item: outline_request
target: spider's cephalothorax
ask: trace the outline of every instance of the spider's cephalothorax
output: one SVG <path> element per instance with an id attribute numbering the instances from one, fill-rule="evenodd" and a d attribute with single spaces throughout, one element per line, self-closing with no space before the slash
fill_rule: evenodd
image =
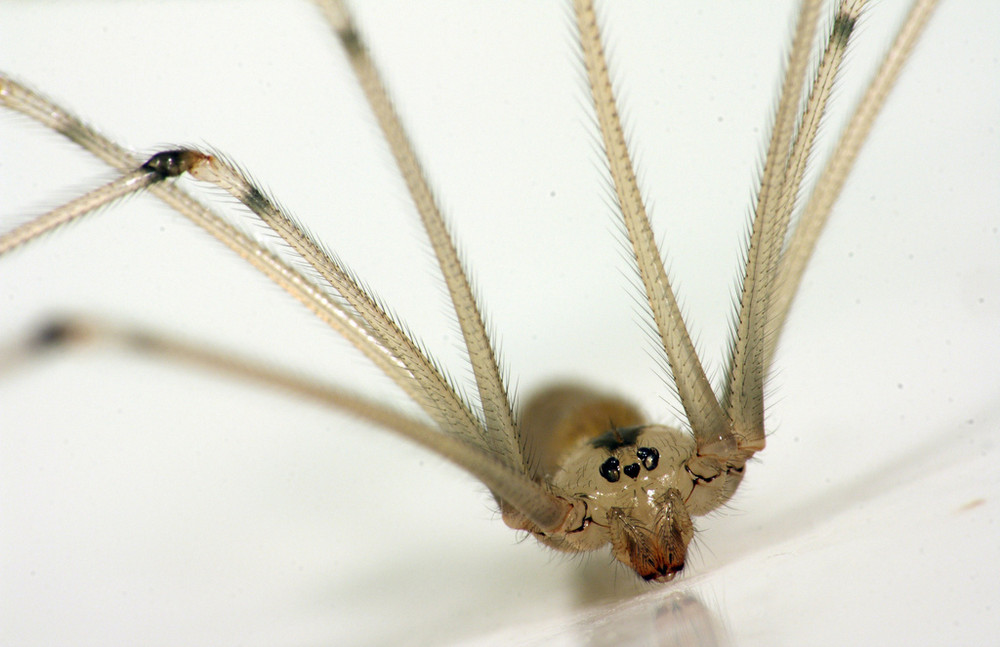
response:
<path id="1" fill-rule="evenodd" d="M 637 408 L 620 400 L 576 386 L 556 386 L 540 392 L 529 401 L 522 416 L 522 428 L 545 430 L 537 436 L 546 440 L 535 448 L 543 479 L 557 496 L 580 502 L 585 511 L 577 526 L 547 533 L 513 510 L 503 506 L 505 523 L 516 529 L 528 530 L 543 543 L 560 550 L 572 552 L 594 550 L 610 543 L 614 556 L 646 580 L 668 581 L 683 568 L 688 546 L 694 533 L 691 517 L 718 507 L 733 494 L 742 475 L 745 458 L 719 462 L 698 455 L 693 436 L 663 425 L 639 424 Z"/>
<path id="2" fill-rule="evenodd" d="M 162 152 L 148 160 L 139 159 L 64 110 L 0 73 L 0 104 L 30 116 L 67 137 L 124 173 L 119 179 L 0 236 L 0 256 L 129 192 L 149 190 L 269 277 L 360 350 L 423 410 L 430 422 L 403 415 L 363 396 L 156 335 L 94 322 L 69 322 L 36 337 L 29 350 L 100 337 L 249 377 L 317 399 L 403 435 L 465 468 L 491 489 L 509 526 L 533 533 L 541 542 L 563 551 L 590 551 L 610 544 L 616 558 L 648 580 L 667 581 L 682 569 L 693 532 L 692 519 L 725 504 L 739 485 L 747 459 L 765 446 L 764 383 L 781 330 L 805 267 L 860 146 L 934 6 L 934 0 L 917 0 L 810 193 L 799 197 L 806 166 L 835 79 L 864 0 L 841 0 L 824 37 L 817 38 L 823 0 L 802 0 L 756 198 L 733 337 L 721 392 L 713 390 L 684 322 L 650 225 L 625 141 L 591 0 L 573 0 L 583 62 L 620 215 L 656 333 L 690 432 L 647 422 L 634 406 L 578 386 L 557 386 L 537 394 L 517 416 L 478 304 L 451 235 L 362 38 L 341 0 L 317 0 L 341 43 L 398 164 L 437 256 L 465 341 L 479 396 L 475 402 L 461 395 L 419 343 L 355 279 L 353 275 L 233 165 L 218 157 L 187 149 Z M 182 173 L 228 190 L 287 244 L 273 248 L 242 233 L 168 180 Z M 806 79 L 816 39 L 825 43 L 810 85 Z"/>

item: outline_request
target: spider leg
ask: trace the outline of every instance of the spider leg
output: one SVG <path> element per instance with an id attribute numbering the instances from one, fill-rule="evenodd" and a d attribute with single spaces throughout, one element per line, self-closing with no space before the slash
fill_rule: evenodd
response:
<path id="1" fill-rule="evenodd" d="M 912 7 L 848 123 L 821 174 L 786 245 L 779 264 L 776 286 L 772 299 L 772 331 L 768 353 L 768 363 L 777 343 L 806 267 L 829 215 L 859 152 L 878 114 L 935 7 L 938 0 L 918 0 Z"/>
<path id="2" fill-rule="evenodd" d="M 498 363 L 495 345 L 488 334 L 482 309 L 473 293 L 468 270 L 463 267 L 454 241 L 417 157 L 375 65 L 344 3 L 339 0 L 316 0 L 340 41 L 392 153 L 420 216 L 437 258 L 462 332 L 477 386 L 486 426 L 485 445 L 508 463 L 521 469 L 526 474 L 537 477 L 538 467 L 537 460 L 532 460 L 534 440 L 522 432 L 514 416 L 508 389 Z"/>
<path id="3" fill-rule="evenodd" d="M 279 209 L 230 165 L 234 178 L 229 183 L 244 187 L 245 194 L 258 196 L 247 205 L 257 208 L 260 216 L 285 239 L 352 305 L 353 311 L 329 296 L 325 290 L 283 261 L 274 253 L 227 223 L 219 216 L 180 189 L 169 184 L 155 183 L 148 188 L 151 192 L 197 224 L 264 273 L 357 347 L 446 429 L 472 439 L 481 438 L 480 423 L 445 377 L 363 288 L 292 220 Z M 66 136 L 117 169 L 133 173 L 144 164 L 130 152 L 116 144 L 70 113 L 8 77 L 0 75 L 0 105 L 19 111 Z M 19 231 L 17 245 L 29 242 L 48 229 L 39 230 L 25 238 L 24 233 L 55 217 L 48 213 L 5 237 L 12 244 L 14 232 Z"/>
<path id="4" fill-rule="evenodd" d="M 572 517 L 573 507 L 570 503 L 550 496 L 544 487 L 527 479 L 480 448 L 456 436 L 441 433 L 437 428 L 360 394 L 233 354 L 136 327 L 117 325 L 98 319 L 77 316 L 54 320 L 42 326 L 28 338 L 0 350 L 0 369 L 6 370 L 41 359 L 43 355 L 54 351 L 95 344 L 109 345 L 208 370 L 280 390 L 318 402 L 396 433 L 436 453 L 470 472 L 507 501 L 511 502 L 532 522 L 544 529 L 556 529 L 564 522 L 577 523 Z"/>
<path id="5" fill-rule="evenodd" d="M 0 104 L 29 115 L 127 173 L 121 178 L 7 234 L 1 254 L 34 240 L 70 218 L 78 218 L 130 192 L 147 189 L 213 235 L 285 289 L 358 348 L 445 429 L 454 433 L 456 442 L 425 439 L 418 442 L 456 462 L 484 481 L 498 497 L 514 505 L 540 528 L 553 531 L 576 523 L 575 505 L 551 494 L 482 444 L 481 425 L 441 373 L 401 329 L 381 325 L 386 321 L 396 326 L 374 300 L 301 229 L 236 168 L 217 157 L 189 150 L 168 151 L 155 155 L 148 162 L 138 163 L 129 151 L 117 145 L 71 114 L 7 77 L 0 74 Z M 328 292 L 287 264 L 266 247 L 243 234 L 187 194 L 162 180 L 186 171 L 227 189 L 277 232 L 319 271 L 354 309 L 330 297 Z M 420 356 L 416 359 L 396 350 L 407 344 Z M 412 366 L 418 366 L 421 357 L 429 370 L 421 376 Z M 453 418 L 445 417 L 449 406 L 460 415 Z M 188 160 L 179 166 L 168 162 L 177 158 Z"/>
<path id="6" fill-rule="evenodd" d="M 272 280 L 326 323 L 343 335 L 390 375 L 398 363 L 356 316 L 271 251 L 241 232 L 180 188 L 168 183 L 158 182 L 150 185 L 147 190 L 203 229 Z M 143 166 L 143 160 L 105 136 L 63 108 L 7 76 L 0 74 L 0 105 L 21 112 L 66 137 L 114 168 L 130 174 Z M 34 240 L 52 228 L 43 226 L 27 237 L 8 238 L 14 245 L 4 249 L 3 253 Z M 43 215 L 33 222 L 59 225 L 51 216 Z M 83 217 L 88 211 L 76 213 L 73 217 Z M 29 223 L 21 230 L 28 231 L 33 225 Z M 90 210 L 100 205 L 89 203 Z M 109 200 L 119 196 L 106 194 Z"/>
<path id="7" fill-rule="evenodd" d="M 705 514 L 726 502 L 741 481 L 746 460 L 764 446 L 763 385 L 783 325 L 806 264 L 832 206 L 883 101 L 933 8 L 934 0 L 916 2 L 895 41 L 852 118 L 808 202 L 789 243 L 784 242 L 805 169 L 828 98 L 855 23 L 863 7 L 864 0 L 842 0 L 833 23 L 810 92 L 792 134 L 787 110 L 797 110 L 804 77 L 804 62 L 811 39 L 801 35 L 803 19 L 815 21 L 807 2 L 803 5 L 762 180 L 750 242 L 739 318 L 729 369 L 725 402 L 731 422 L 736 444 L 714 448 L 699 445 L 698 452 L 685 466 L 695 485 L 688 502 L 692 515 Z M 801 77 L 798 83 L 788 82 L 793 72 Z"/>
<path id="8" fill-rule="evenodd" d="M 798 16 L 758 193 L 743 280 L 739 313 L 727 378 L 726 394 L 724 400 L 728 417 L 731 422 L 731 436 L 713 445 L 699 444 L 699 453 L 725 457 L 740 451 L 758 451 L 764 447 L 763 387 L 765 374 L 765 345 L 768 332 L 768 306 L 776 261 L 776 256 L 785 235 L 778 220 L 778 206 L 782 196 L 786 170 L 794 136 L 795 125 L 821 6 L 819 0 L 804 0 Z"/>
<path id="9" fill-rule="evenodd" d="M 728 422 L 697 355 L 666 273 L 638 187 L 630 156 L 626 145 L 602 46 L 593 4 L 588 0 L 576 0 L 574 8 L 588 80 L 617 197 L 638 269 L 684 410 L 699 445 L 706 445 L 730 436 Z"/>

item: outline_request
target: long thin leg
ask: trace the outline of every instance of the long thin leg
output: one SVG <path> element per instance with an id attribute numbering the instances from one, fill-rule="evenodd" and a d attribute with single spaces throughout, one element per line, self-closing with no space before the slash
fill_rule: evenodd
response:
<path id="1" fill-rule="evenodd" d="M 800 10 L 780 96 L 777 112 L 765 161 L 754 217 L 743 282 L 737 327 L 728 376 L 726 397 L 727 411 L 741 445 L 756 451 L 764 447 L 763 392 L 765 361 L 765 342 L 768 331 L 768 303 L 777 259 L 784 237 L 776 222 L 793 134 L 821 4 L 820 0 L 805 0 Z"/>
<path id="2" fill-rule="evenodd" d="M 786 79 L 758 201 L 748 258 L 738 329 L 730 372 L 730 388 L 726 398 L 738 442 L 737 446 L 714 455 L 701 446 L 698 455 L 685 466 L 697 482 L 687 505 L 695 516 L 714 510 L 731 496 L 740 481 L 746 457 L 764 446 L 763 408 L 763 378 L 769 365 L 793 295 L 822 225 L 881 104 L 930 11 L 933 0 L 916 5 L 848 127 L 806 207 L 798 228 L 781 256 L 781 247 L 818 125 L 823 116 L 829 92 L 863 1 L 844 0 L 839 8 L 808 99 L 800 117 L 797 131 L 791 140 L 776 144 L 787 96 L 799 96 L 802 84 L 792 84 Z M 797 68 L 804 72 L 804 66 L 795 63 L 802 42 L 797 35 L 787 75 Z M 770 156 L 774 150 L 786 151 L 784 159 L 774 163 Z M 804 3 L 799 29 L 810 7 Z M 769 175 L 767 171 L 773 164 L 778 170 Z"/>
<path id="3" fill-rule="evenodd" d="M 270 251 L 225 222 L 222 218 L 176 186 L 164 183 L 154 183 L 148 190 L 228 247 L 303 304 L 325 323 L 342 335 L 414 398 L 416 394 L 416 388 L 405 369 L 363 322 L 309 280 Z M 143 166 L 143 161 L 62 108 L 0 72 L 0 105 L 19 111 L 61 134 L 115 168 L 128 173 Z M 17 245 L 24 244 L 44 233 L 45 229 L 26 239 L 18 240 Z M 105 194 L 105 198 L 114 199 L 113 195 Z M 77 211 L 75 218 L 85 214 Z M 46 221 L 46 215 L 36 220 Z"/>
<path id="4" fill-rule="evenodd" d="M 844 0 L 839 8 L 826 41 L 826 46 L 814 79 L 807 102 L 800 119 L 786 168 L 776 221 L 776 230 L 784 235 L 788 228 L 791 215 L 794 208 L 813 146 L 829 99 L 856 23 L 868 0 Z"/>
<path id="5" fill-rule="evenodd" d="M 241 357 L 144 329 L 120 326 L 96 319 L 74 317 L 51 322 L 26 340 L 0 350 L 0 367 L 10 367 L 38 360 L 41 354 L 57 349 L 88 344 L 107 344 L 212 371 L 278 389 L 319 402 L 398 434 L 438 454 L 470 472 L 505 500 L 514 505 L 541 528 L 556 531 L 563 523 L 576 524 L 580 522 L 572 516 L 573 509 L 568 502 L 552 497 L 543 487 L 496 460 L 491 454 L 457 437 L 444 434 L 430 425 L 356 393 Z"/>
<path id="6" fill-rule="evenodd" d="M 258 190 L 245 189 L 251 207 L 256 206 L 272 220 L 268 224 L 281 234 L 306 246 L 317 264 L 326 263 L 324 275 L 352 304 L 361 314 L 361 318 L 327 296 L 325 292 L 259 244 L 241 233 L 181 190 L 167 184 L 152 184 L 151 191 L 228 246 L 306 305 L 325 322 L 343 335 L 397 383 L 416 402 L 446 429 L 485 447 L 485 441 L 478 421 L 440 372 L 358 285 L 283 213 L 267 207 L 273 204 Z M 0 75 L 0 103 L 34 118 L 79 144 L 116 168 L 130 171 L 142 165 L 129 151 L 117 145 L 63 109 L 5 76 Z M 35 235 L 17 242 L 22 244 L 45 232 L 39 230 Z M 43 216 L 36 223 L 51 217 Z"/>
<path id="7" fill-rule="evenodd" d="M 604 55 L 592 1 L 576 0 L 574 6 L 589 83 L 602 134 L 604 146 L 620 207 L 649 304 L 663 344 L 682 405 L 699 445 L 705 445 L 730 437 L 729 424 L 696 353 L 664 268 L 639 191 L 629 154 L 626 146 Z"/>
<path id="8" fill-rule="evenodd" d="M 552 495 L 545 486 L 526 477 L 520 469 L 497 458 L 492 452 L 456 435 L 449 435 L 361 397 L 264 367 L 155 335 L 104 325 L 65 325 L 44 330 L 37 340 L 44 346 L 60 342 L 87 340 L 99 336 L 135 348 L 233 373 L 323 401 L 403 435 L 459 465 L 481 480 L 502 500 L 511 505 L 542 530 L 555 531 L 578 528 L 583 521 L 584 506 Z M 229 166 L 205 154 L 190 150 L 176 150 L 159 153 L 135 170 L 15 230 L 0 248 L 0 253 L 14 249 L 74 219 L 78 219 L 128 194 L 149 189 L 169 178 L 188 172 L 197 176 L 201 167 L 203 179 L 212 179 L 245 200 L 247 181 Z M 360 336 L 359 348 L 392 377 L 399 376 L 400 387 L 418 385 L 396 358 L 375 342 Z M 25 354 L 16 349 L 0 359 L 19 364 Z M 261 208 L 266 199 L 257 191 L 253 206 Z M 341 331 L 351 341 L 355 341 L 354 327 Z M 353 320 L 349 313 L 336 306 L 346 319 Z"/>
<path id="9" fill-rule="evenodd" d="M 116 179 L 10 231 L 0 235 L 0 255 L 19 247 L 55 229 L 84 216 L 118 199 L 146 189 L 163 179 L 155 170 L 140 167 Z"/>
<path id="10" fill-rule="evenodd" d="M 776 291 L 773 300 L 773 341 L 777 342 L 806 267 L 825 224 L 862 146 L 885 100 L 893 86 L 936 5 L 938 0 L 917 0 L 911 9 L 841 136 L 814 189 L 781 258 Z"/>
<path id="11" fill-rule="evenodd" d="M 444 429 L 507 458 L 494 448 L 489 436 L 483 434 L 481 424 L 468 405 L 443 374 L 403 330 L 353 278 L 349 272 L 284 211 L 245 175 L 225 160 L 217 156 L 201 155 L 199 162 L 189 169 L 193 176 L 220 186 L 242 202 L 310 264 L 338 293 L 342 295 L 383 343 L 401 362 L 420 387 L 415 399 Z"/>
<path id="12" fill-rule="evenodd" d="M 499 366 L 494 348 L 486 328 L 481 308 L 473 294 L 467 270 L 462 266 L 454 242 L 420 164 L 377 70 L 347 8 L 341 0 L 316 0 L 340 41 L 390 148 L 427 232 L 443 275 L 461 328 L 481 400 L 490 447 L 513 465 L 521 465 L 527 474 L 536 475 L 537 461 L 533 460 L 532 440 L 521 434 L 514 416 L 507 387 Z"/>
<path id="13" fill-rule="evenodd" d="M 824 117 L 827 104 L 857 21 L 867 0 L 844 0 L 839 8 L 826 42 L 826 46 L 805 107 L 800 120 L 786 169 L 783 189 L 777 209 L 775 231 L 780 234 L 781 243 L 786 241 L 791 216 L 797 201 L 804 175 L 820 125 Z M 774 328 L 776 320 L 774 299 L 777 288 L 773 286 L 769 303 L 769 330 L 766 336 L 765 369 L 766 374 L 778 337 L 778 330 Z"/>

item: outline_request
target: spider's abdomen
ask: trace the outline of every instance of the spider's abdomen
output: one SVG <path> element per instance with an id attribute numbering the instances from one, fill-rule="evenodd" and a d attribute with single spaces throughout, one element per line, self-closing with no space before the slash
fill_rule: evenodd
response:
<path id="1" fill-rule="evenodd" d="M 555 473 L 567 454 L 583 439 L 593 439 L 616 429 L 634 427 L 644 423 L 638 407 L 620 398 L 600 393 L 579 385 L 557 384 L 539 391 L 529 399 L 521 414 L 521 433 L 530 439 L 537 463 L 539 475 L 548 478 Z"/>

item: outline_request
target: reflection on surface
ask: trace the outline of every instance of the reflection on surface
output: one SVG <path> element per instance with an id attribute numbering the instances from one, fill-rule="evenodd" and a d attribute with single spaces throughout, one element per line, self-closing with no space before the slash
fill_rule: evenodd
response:
<path id="1" fill-rule="evenodd" d="M 585 631 L 590 633 L 581 643 L 594 647 L 612 646 L 647 645 L 661 647 L 721 647 L 729 644 L 725 630 L 715 616 L 697 596 L 689 592 L 675 592 L 665 595 L 644 596 L 622 604 L 611 613 L 605 614 L 602 619 L 592 618 Z"/>
<path id="2" fill-rule="evenodd" d="M 684 591 L 659 589 L 645 594 L 603 605 L 594 605 L 583 611 L 526 626 L 509 628 L 478 640 L 462 644 L 475 645 L 535 645 L 553 647 L 564 645 L 596 647 L 612 646 L 619 647 L 723 647 L 732 644 L 725 625 L 702 599 L 689 590 Z"/>

